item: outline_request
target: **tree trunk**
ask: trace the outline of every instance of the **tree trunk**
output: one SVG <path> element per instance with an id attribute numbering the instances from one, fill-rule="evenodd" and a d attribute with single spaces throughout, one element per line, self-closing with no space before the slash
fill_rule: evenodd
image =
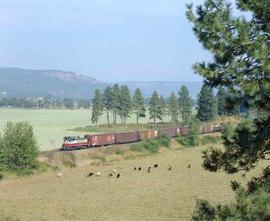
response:
<path id="1" fill-rule="evenodd" d="M 139 123 L 139 114 L 137 112 L 137 126 Z"/>
<path id="2" fill-rule="evenodd" d="M 107 123 L 110 124 L 109 115 L 109 110 L 107 108 Z"/>

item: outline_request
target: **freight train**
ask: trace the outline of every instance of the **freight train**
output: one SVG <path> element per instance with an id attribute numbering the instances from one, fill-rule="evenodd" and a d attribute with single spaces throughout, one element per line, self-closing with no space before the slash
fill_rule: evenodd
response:
<path id="1" fill-rule="evenodd" d="M 69 150 L 82 149 L 87 148 L 91 148 L 103 146 L 108 146 L 118 144 L 133 143 L 138 142 L 142 140 L 148 139 L 152 139 L 156 138 L 162 134 L 164 134 L 172 138 L 179 136 L 184 136 L 188 135 L 188 127 L 184 126 L 179 127 L 169 128 L 158 129 L 160 130 L 152 129 L 140 131 L 128 132 L 114 133 L 100 134 L 92 135 L 78 136 L 74 136 L 64 137 L 64 142 L 60 150 L 66 151 Z M 214 126 L 213 124 L 204 125 L 201 129 L 201 134 L 209 133 L 218 132 L 222 130 L 222 125 L 218 125 Z"/>

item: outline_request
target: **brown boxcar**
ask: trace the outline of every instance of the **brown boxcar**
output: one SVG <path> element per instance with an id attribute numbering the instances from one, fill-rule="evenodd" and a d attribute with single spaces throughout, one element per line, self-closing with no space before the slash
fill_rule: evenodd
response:
<path id="1" fill-rule="evenodd" d="M 180 135 L 184 136 L 188 135 L 188 127 L 187 126 L 183 126 L 179 128 L 180 130 Z"/>
<path id="2" fill-rule="evenodd" d="M 90 143 L 90 146 L 93 147 L 100 146 L 111 145 L 115 144 L 115 135 L 113 134 L 99 134 L 97 135 L 88 135 L 88 139 Z"/>
<path id="3" fill-rule="evenodd" d="M 159 131 L 159 135 L 165 134 L 170 137 L 173 138 L 171 137 L 176 137 L 177 135 L 177 128 L 163 128 L 165 129 L 160 129 Z"/>
<path id="4" fill-rule="evenodd" d="M 214 132 L 214 128 L 213 124 L 206 124 L 208 125 L 204 125 L 203 128 L 203 133 L 213 133 Z"/>
<path id="5" fill-rule="evenodd" d="M 149 129 L 149 130 L 142 131 L 138 131 L 139 135 L 139 139 L 142 140 L 146 139 L 150 139 L 154 138 L 158 136 L 158 131 L 153 129 Z"/>
<path id="6" fill-rule="evenodd" d="M 115 143 L 118 144 L 128 143 L 137 142 L 139 141 L 139 134 L 136 130 L 136 132 L 130 132 L 116 133 L 115 136 Z"/>

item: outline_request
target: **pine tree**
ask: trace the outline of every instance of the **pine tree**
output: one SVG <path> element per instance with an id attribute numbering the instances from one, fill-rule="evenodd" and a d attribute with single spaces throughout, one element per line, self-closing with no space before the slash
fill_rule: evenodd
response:
<path id="1" fill-rule="evenodd" d="M 120 91 L 119 86 L 120 85 L 116 84 L 114 86 L 113 84 L 112 91 L 112 104 L 113 120 L 113 124 L 116 124 L 117 122 L 117 114 L 119 113 L 120 107 L 120 99 L 121 101 L 120 95 Z"/>
<path id="2" fill-rule="evenodd" d="M 150 99 L 149 105 L 149 109 L 150 119 L 153 119 L 154 120 L 154 124 L 156 124 L 157 119 L 162 120 L 162 109 L 160 103 L 160 99 L 159 95 L 157 91 L 154 91 Z"/>
<path id="3" fill-rule="evenodd" d="M 174 92 L 172 92 L 168 102 L 168 111 L 171 117 L 171 121 L 173 122 L 177 122 L 178 120 L 179 110 L 179 106 L 177 100 L 177 98 Z"/>
<path id="4" fill-rule="evenodd" d="M 98 119 L 99 121 L 100 116 L 102 116 L 103 112 L 103 107 L 102 96 L 99 90 L 97 90 L 99 89 L 95 90 L 95 95 L 93 99 L 92 100 L 92 116 L 91 120 L 94 125 L 94 122 L 97 126 L 98 123 Z"/>
<path id="5" fill-rule="evenodd" d="M 103 105 L 106 110 L 107 114 L 107 123 L 110 124 L 110 116 L 109 118 L 110 112 L 112 109 L 113 98 L 112 93 L 112 89 L 109 85 L 108 88 L 107 86 L 103 93 Z"/>
<path id="6" fill-rule="evenodd" d="M 233 89 L 236 93 L 233 93 L 231 97 L 231 104 L 239 101 L 236 97 L 240 96 L 240 100 L 244 100 L 251 109 L 259 111 L 259 117 L 251 121 L 246 121 L 239 123 L 235 129 L 230 126 L 225 126 L 223 133 L 223 137 L 225 148 L 221 149 L 211 149 L 204 151 L 203 156 L 204 161 L 203 164 L 204 168 L 210 171 L 216 171 L 222 169 L 229 173 L 236 173 L 240 171 L 248 172 L 258 165 L 267 165 L 262 175 L 251 180 L 245 188 L 236 182 L 232 182 L 232 186 L 233 190 L 237 190 L 235 204 L 215 207 L 204 201 L 198 204 L 192 220 L 269 220 L 269 209 L 270 202 L 269 197 L 270 193 L 269 189 L 270 183 L 270 167 L 269 162 L 264 159 L 269 159 L 270 147 L 270 95 L 270 83 L 269 79 L 270 73 L 270 52 L 269 48 L 270 36 L 270 0 L 236 0 L 238 12 L 233 12 L 234 8 L 224 0 L 205 0 L 194 13 L 192 5 L 188 5 L 187 17 L 194 25 L 193 30 L 195 34 L 204 47 L 212 53 L 214 59 L 210 63 L 202 62 L 194 65 L 195 72 L 203 76 L 208 84 L 214 87 L 223 86 Z M 263 164 L 259 162 L 264 161 Z"/>
<path id="7" fill-rule="evenodd" d="M 133 109 L 135 110 L 136 116 L 136 121 L 138 125 L 139 122 L 139 118 L 147 116 L 146 115 L 146 110 L 144 98 L 142 94 L 140 89 L 138 87 L 135 91 L 135 92 L 133 96 Z"/>
<path id="8" fill-rule="evenodd" d="M 197 117 L 200 121 L 204 122 L 205 121 L 210 121 L 214 119 L 216 117 L 217 111 L 216 101 L 212 90 L 209 86 L 205 85 L 203 85 L 197 99 Z"/>
<path id="9" fill-rule="evenodd" d="M 120 89 L 119 112 L 120 117 L 121 117 L 123 125 L 124 124 L 126 124 L 126 120 L 130 115 L 132 108 L 132 101 L 131 97 L 130 92 L 127 85 L 123 85 L 125 86 L 121 86 Z"/>
<path id="10" fill-rule="evenodd" d="M 166 102 L 163 96 L 164 95 L 160 95 L 160 99 L 159 97 L 160 101 L 159 99 L 160 103 L 161 113 L 161 117 L 162 119 L 166 116 L 167 112 L 167 107 Z"/>
<path id="11" fill-rule="evenodd" d="M 182 85 L 179 92 L 179 107 L 182 120 L 185 123 L 187 123 L 191 117 L 192 113 L 193 100 L 192 99 L 189 94 L 189 92 L 188 88 L 184 85 Z"/>
<path id="12" fill-rule="evenodd" d="M 216 111 L 218 111 L 218 115 L 220 116 L 224 116 L 227 115 L 226 108 L 226 91 L 224 87 L 223 87 L 219 88 L 219 89 L 217 93 L 218 110 Z"/>

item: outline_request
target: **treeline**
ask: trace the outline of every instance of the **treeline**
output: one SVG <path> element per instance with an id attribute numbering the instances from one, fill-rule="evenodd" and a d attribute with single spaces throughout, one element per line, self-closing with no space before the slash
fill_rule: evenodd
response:
<path id="1" fill-rule="evenodd" d="M 26 98 L 6 97 L 2 97 L 4 98 L 0 98 L 0 107 L 16 108 L 37 109 L 81 109 L 81 108 L 85 109 L 89 109 L 90 107 L 90 100 L 78 99 L 64 98 L 66 99 L 48 98 Z"/>
<path id="2" fill-rule="evenodd" d="M 127 119 L 131 117 L 132 113 L 136 115 L 136 121 L 138 125 L 140 119 L 146 117 L 147 111 L 150 119 L 155 123 L 163 120 L 165 116 L 169 116 L 172 122 L 177 122 L 181 121 L 187 123 L 193 115 L 194 106 L 197 111 L 196 117 L 202 122 L 214 120 L 218 116 L 234 115 L 240 113 L 240 99 L 236 106 L 235 103 L 229 101 L 232 99 L 237 100 L 237 95 L 221 87 L 215 96 L 212 89 L 207 85 L 203 85 L 196 101 L 192 100 L 187 87 L 183 85 L 176 95 L 173 91 L 169 98 L 165 98 L 156 91 L 154 91 L 147 103 L 141 91 L 138 87 L 132 96 L 129 89 L 126 85 L 120 86 L 116 84 L 111 87 L 109 86 L 102 92 L 96 89 L 94 97 L 92 100 L 92 117 L 91 119 L 92 123 L 97 125 L 101 116 L 106 112 L 107 120 L 107 124 L 116 124 L 118 117 L 122 124 L 126 124 Z"/>

